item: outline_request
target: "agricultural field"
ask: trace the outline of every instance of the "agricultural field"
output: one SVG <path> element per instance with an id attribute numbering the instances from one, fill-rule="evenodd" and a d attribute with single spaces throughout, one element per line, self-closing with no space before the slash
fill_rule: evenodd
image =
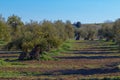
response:
<path id="1" fill-rule="evenodd" d="M 18 53 L 10 54 L 6 53 L 0 54 L 0 80 L 89 80 L 87 79 L 94 80 L 92 79 L 97 80 L 99 79 L 104 80 L 115 80 L 113 79 L 119 80 L 120 78 L 120 54 L 118 49 L 118 45 L 110 41 L 109 42 L 103 41 L 96 41 L 98 40 L 92 41 L 87 41 L 77 40 L 79 41 L 74 41 L 66 42 L 71 45 L 70 46 L 68 50 L 64 51 L 59 51 L 57 52 L 53 51 L 54 53 L 49 53 L 52 57 L 54 59 L 48 60 L 41 60 L 39 61 L 35 60 L 31 60 L 21 61 L 17 60 L 19 55 Z"/>
<path id="2" fill-rule="evenodd" d="M 120 5 L 120 0 L 62 0 L 10 0 L 4 1 L 6 0 L 0 0 L 0 80 L 120 80 L 120 15 L 120 9 L 119 11 Z"/>

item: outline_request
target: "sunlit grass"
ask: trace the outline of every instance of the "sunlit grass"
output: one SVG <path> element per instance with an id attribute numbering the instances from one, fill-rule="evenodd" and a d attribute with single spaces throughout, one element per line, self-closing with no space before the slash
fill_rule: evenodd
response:
<path id="1" fill-rule="evenodd" d="M 11 71 L 0 71 L 0 77 L 3 78 L 15 78 L 16 77 L 17 78 L 27 76 L 36 76 L 41 74 L 41 72 L 23 72 Z"/>
<path id="2" fill-rule="evenodd" d="M 67 41 L 62 44 L 61 45 L 59 48 L 55 49 L 53 49 L 49 52 L 51 56 L 61 56 L 63 54 L 59 54 L 65 52 L 66 52 L 72 49 L 73 47 L 73 42 L 75 42 L 75 40 L 69 40 Z"/>

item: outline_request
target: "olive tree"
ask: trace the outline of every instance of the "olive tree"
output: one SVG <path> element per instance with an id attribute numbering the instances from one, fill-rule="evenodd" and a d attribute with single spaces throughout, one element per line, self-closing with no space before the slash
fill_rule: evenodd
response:
<path id="1" fill-rule="evenodd" d="M 84 40 L 94 40 L 95 36 L 96 38 L 97 30 L 95 26 L 86 25 L 88 26 L 81 27 L 79 31 L 80 31 L 80 35 L 83 39 L 84 37 Z"/>
<path id="2" fill-rule="evenodd" d="M 66 21 L 65 26 L 65 31 L 68 37 L 68 39 L 73 39 L 74 37 L 74 30 L 73 26 L 70 21 Z"/>
<path id="3" fill-rule="evenodd" d="M 65 23 L 60 20 L 54 22 L 54 26 L 56 27 L 57 31 L 58 37 L 63 41 L 67 40 L 68 38 L 67 34 L 65 30 Z"/>
<path id="4" fill-rule="evenodd" d="M 114 34 L 115 40 L 120 46 L 120 19 L 119 19 L 115 21 L 113 27 Z"/>
<path id="5" fill-rule="evenodd" d="M 113 40 L 114 38 L 114 36 L 113 25 L 109 23 L 104 23 L 102 26 L 102 28 L 98 30 L 98 36 L 102 37 L 106 39 L 106 41 Z"/>
<path id="6" fill-rule="evenodd" d="M 80 32 L 81 34 L 80 29 L 82 25 L 80 24 L 82 23 L 78 21 L 78 22 L 73 24 L 74 26 L 75 31 L 74 29 L 75 37 L 75 39 L 78 40 L 80 40 Z"/>
<path id="7" fill-rule="evenodd" d="M 4 20 L 4 19 L 1 15 L 0 18 L 0 40 L 4 41 L 8 41 L 7 42 L 11 40 L 9 27 L 8 26 Z"/>
<path id="8" fill-rule="evenodd" d="M 23 22 L 22 22 L 20 17 L 15 15 L 11 15 L 13 16 L 9 16 L 7 20 L 7 24 L 10 26 L 11 30 L 11 35 L 13 40 L 19 36 L 21 35 L 19 35 L 21 31 L 21 29 L 20 29 L 22 25 L 23 27 Z"/>

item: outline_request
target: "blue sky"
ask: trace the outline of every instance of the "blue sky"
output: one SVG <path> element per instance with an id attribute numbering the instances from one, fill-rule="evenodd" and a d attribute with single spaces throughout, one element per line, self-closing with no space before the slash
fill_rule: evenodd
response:
<path id="1" fill-rule="evenodd" d="M 25 22 L 29 22 L 30 19 L 38 21 L 44 20 L 44 19 L 53 21 L 56 20 L 64 20 L 62 21 L 70 20 L 72 22 L 81 21 L 83 23 L 100 23 L 105 21 L 106 20 L 111 20 L 113 21 L 120 17 L 120 0 L 0 0 L 0 14 L 7 19 L 7 17 L 13 14 L 20 16 L 23 21 Z"/>

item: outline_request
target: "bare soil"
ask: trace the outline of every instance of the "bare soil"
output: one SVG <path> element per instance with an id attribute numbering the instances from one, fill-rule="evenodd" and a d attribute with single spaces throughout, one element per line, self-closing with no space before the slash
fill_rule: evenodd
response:
<path id="1" fill-rule="evenodd" d="M 41 73 L 36 75 L 30 76 L 23 76 L 15 78 L 0 78 L 0 80 L 77 80 L 85 78 L 98 78 L 109 77 L 113 77 L 120 76 L 120 71 L 118 67 L 118 66 L 120 63 L 120 58 L 119 54 L 120 54 L 116 49 L 111 49 L 111 47 L 108 47 L 113 45 L 106 43 L 108 42 L 103 42 L 103 43 L 99 41 L 88 41 L 86 42 L 76 42 L 72 44 L 74 45 L 73 49 L 65 53 L 60 53 L 64 55 L 62 56 L 57 56 L 55 57 L 59 59 L 58 60 L 48 61 L 38 61 L 34 60 L 30 61 L 12 61 L 15 62 L 19 62 L 25 64 L 25 68 L 24 66 L 22 67 L 2 67 L 1 66 L 0 71 L 10 71 L 27 72 L 39 72 Z M 11 58 L 12 57 L 16 57 L 19 55 L 13 54 L 0 54 L 0 57 L 4 57 L 6 56 Z M 81 47 L 82 45 L 85 46 L 89 46 L 87 47 Z M 109 46 L 104 48 L 101 48 L 105 46 Z"/>

